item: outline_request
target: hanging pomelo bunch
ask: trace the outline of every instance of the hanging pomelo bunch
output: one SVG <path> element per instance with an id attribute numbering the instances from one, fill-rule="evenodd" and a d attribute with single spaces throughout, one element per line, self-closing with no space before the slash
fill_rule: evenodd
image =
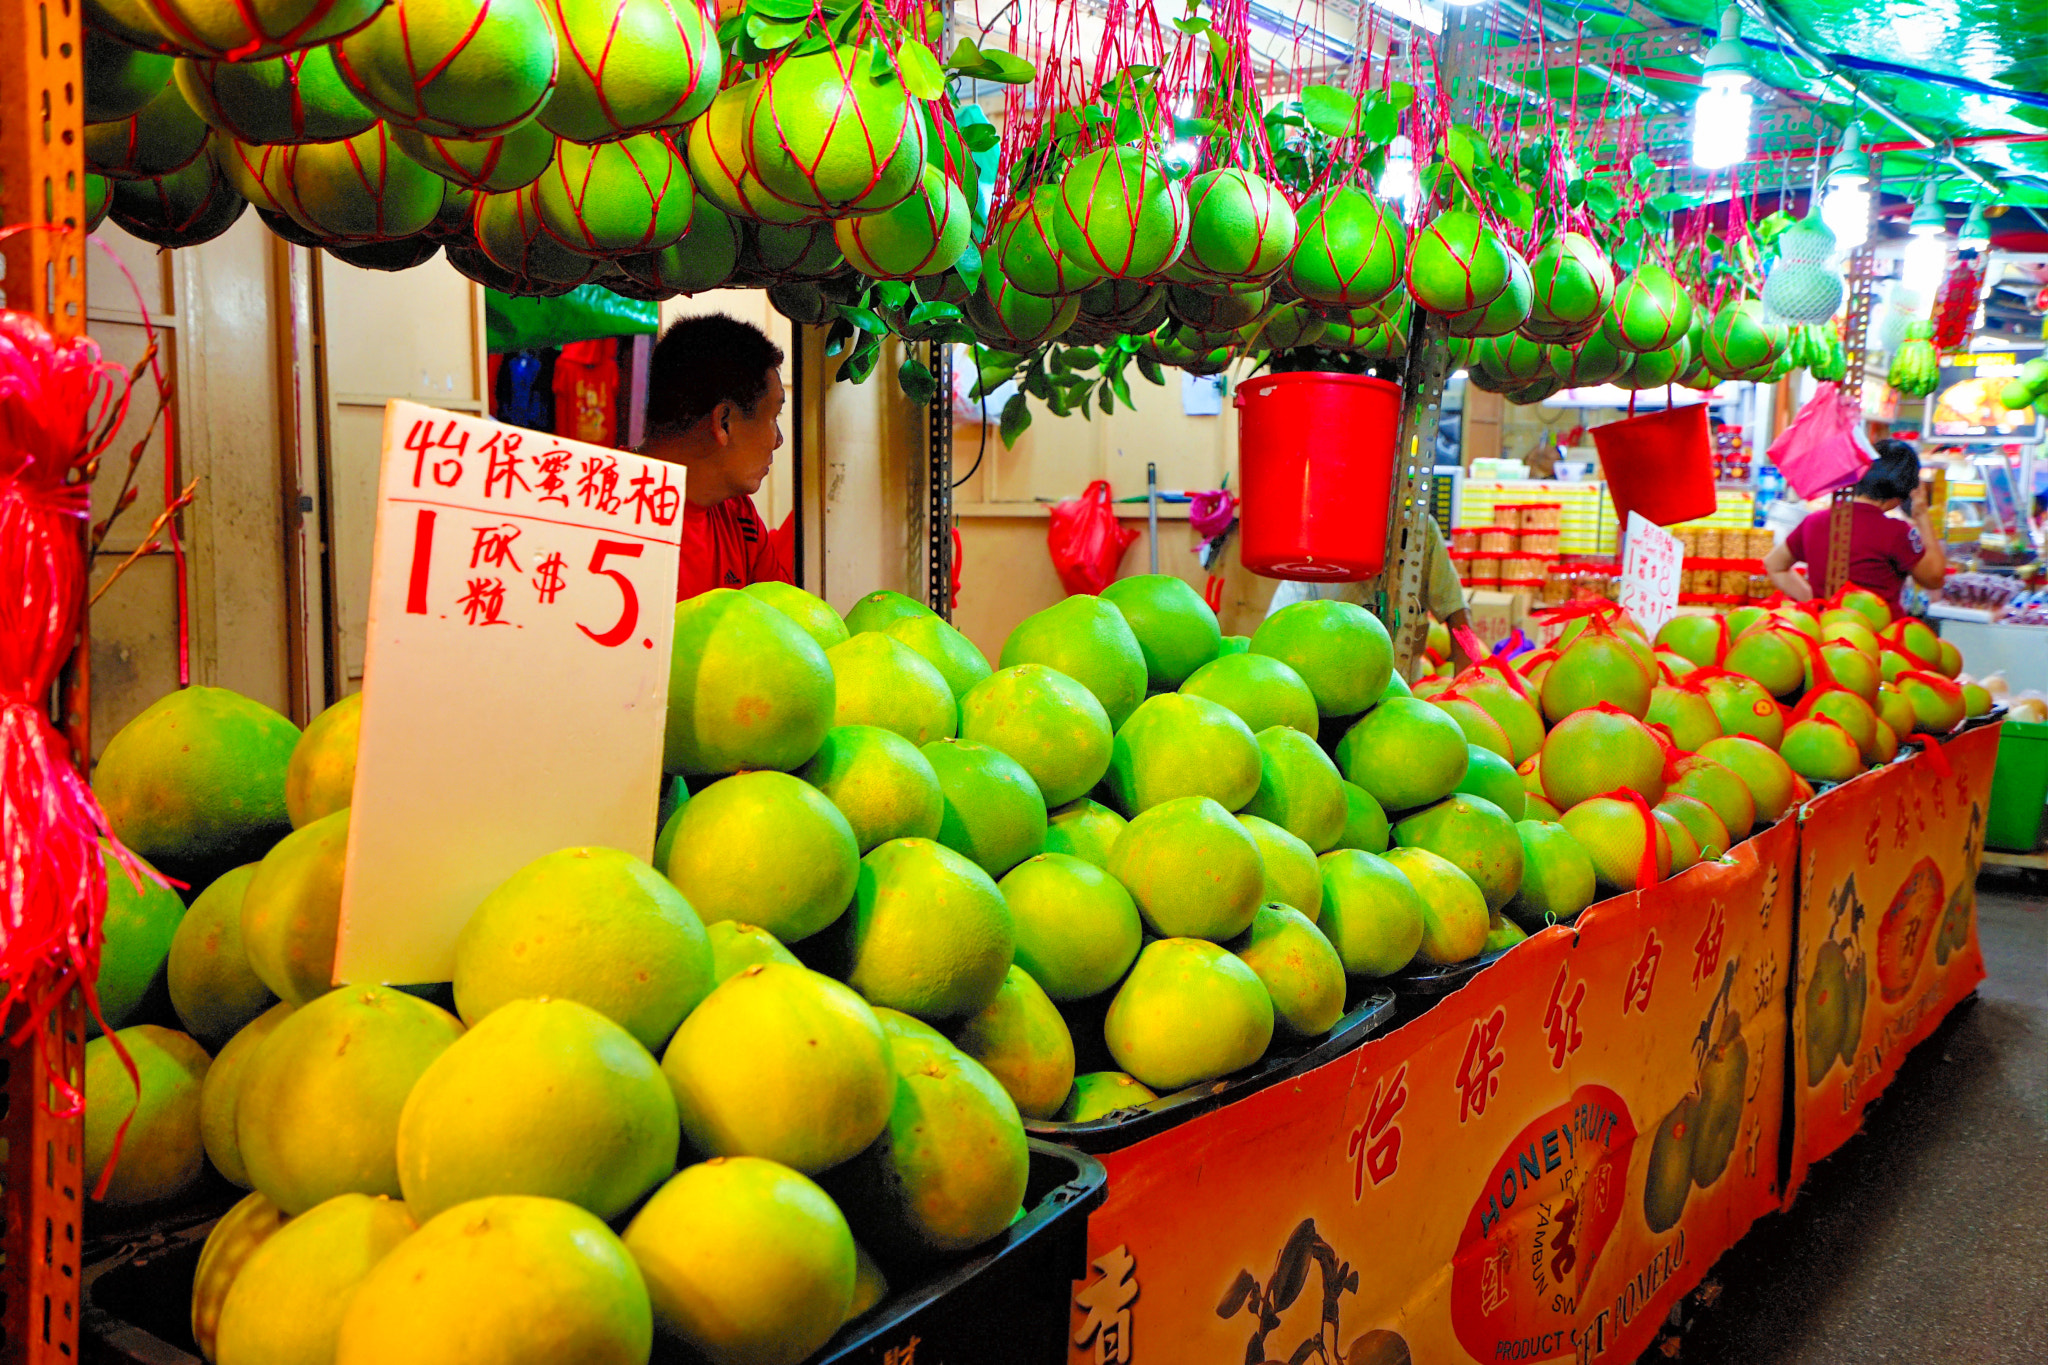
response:
<path id="1" fill-rule="evenodd" d="M 1409 244 L 1406 281 L 1410 295 L 1425 310 L 1448 316 L 1488 307 L 1508 286 L 1512 273 L 1509 249 L 1476 214 L 1453 208 L 1417 230 Z"/>
<path id="2" fill-rule="evenodd" d="M 85 208 L 85 232 L 95 232 L 105 220 L 111 205 L 111 188 L 114 183 L 105 177 L 88 173 L 85 178 L 84 190 Z"/>
<path id="3" fill-rule="evenodd" d="M 285 212 L 268 188 L 269 177 L 281 173 L 286 151 L 285 147 L 250 144 L 232 138 L 220 137 L 212 140 L 208 151 L 219 168 L 238 192 L 262 214 L 281 215 Z"/>
<path id="4" fill-rule="evenodd" d="M 1767 322 L 1762 304 L 1754 300 L 1744 300 L 1724 305 L 1707 324 L 1704 340 L 1707 367 L 1724 378 L 1749 378 L 1751 372 L 1766 373 L 1787 347 L 1789 338 L 1783 326 Z"/>
<path id="5" fill-rule="evenodd" d="M 332 42 L 362 27 L 374 18 L 386 0 L 174 0 L 86 0 L 86 19 L 136 47 L 218 60 L 243 61 L 268 58 Z"/>
<path id="6" fill-rule="evenodd" d="M 600 272 L 600 263 L 594 258 L 571 250 L 543 229 L 532 186 L 518 190 L 476 196 L 471 227 L 478 246 L 493 264 L 518 280 L 565 289 L 592 279 Z M 451 261 L 457 260 L 454 252 L 449 252 Z M 529 289 L 506 292 L 536 292 Z"/>
<path id="7" fill-rule="evenodd" d="M 1534 291 L 1531 314 L 1520 330 L 1537 341 L 1570 345 L 1598 328 L 1612 301 L 1615 282 L 1611 263 L 1591 239 L 1577 232 L 1565 232 L 1546 239 L 1530 262 Z"/>
<path id="8" fill-rule="evenodd" d="M 185 58 L 176 62 L 176 81 L 187 102 L 205 121 L 222 134 L 252 143 L 285 144 L 342 140 L 365 132 L 377 118 L 340 78 L 331 47 L 322 46 L 263 61 L 231 63 Z"/>
<path id="9" fill-rule="evenodd" d="M 391 127 L 391 133 L 406 155 L 453 184 L 477 192 L 498 193 L 534 183 L 556 158 L 557 138 L 537 121 L 530 121 L 504 134 L 483 140 L 434 137 L 409 128 Z"/>
<path id="10" fill-rule="evenodd" d="M 738 260 L 738 268 L 771 282 L 813 280 L 827 277 L 843 271 L 846 264 L 831 222 L 802 225 L 749 224 L 743 229 Z"/>
<path id="11" fill-rule="evenodd" d="M 705 112 L 690 124 L 684 146 L 686 160 L 699 190 L 732 217 L 767 223 L 796 224 L 819 221 L 823 215 L 815 208 L 785 202 L 770 193 L 747 163 L 747 119 L 759 90 L 759 80 L 745 80 L 719 91 Z"/>
<path id="12" fill-rule="evenodd" d="M 1811 325 L 1829 321 L 1840 306 L 1846 293 L 1845 281 L 1828 263 L 1834 253 L 1836 236 L 1815 213 L 1787 228 L 1777 239 L 1778 257 L 1765 282 L 1761 298 L 1771 316 L 1790 323 Z"/>
<path id="13" fill-rule="evenodd" d="M 1166 286 L 1142 281 L 1103 279 L 1080 293 L 1080 316 L 1121 333 L 1141 335 L 1154 331 L 1166 318 Z"/>
<path id="14" fill-rule="evenodd" d="M 560 141 L 554 161 L 534 185 L 535 202 L 546 230 L 573 250 L 605 259 L 656 250 L 678 240 L 689 227 L 696 192 L 682 157 L 666 137 L 646 132 L 616 141 L 593 145 Z"/>
<path id="15" fill-rule="evenodd" d="M 1541 402 L 1559 391 L 1562 385 L 1555 377 L 1546 375 L 1527 384 L 1507 391 L 1504 396 L 1509 403 L 1519 406 L 1530 406 Z"/>
<path id="16" fill-rule="evenodd" d="M 553 91 L 537 119 L 557 136 L 574 142 L 595 143 L 655 129 L 683 125 L 704 111 L 718 90 L 722 67 L 719 46 L 695 0 L 544 0 L 544 10 L 556 37 L 561 58 Z"/>
<path id="17" fill-rule="evenodd" d="M 347 141 L 288 147 L 283 157 L 270 163 L 263 186 L 291 219 L 322 239 L 345 241 L 385 240 L 415 235 L 432 222 L 442 203 L 445 181 L 404 155 L 381 123 Z"/>
<path id="18" fill-rule="evenodd" d="M 965 302 L 964 311 L 969 325 L 983 341 L 1002 350 L 1026 351 L 1062 335 L 1078 315 L 1078 299 L 1049 299 L 1025 293 L 992 273 L 984 272 L 980 289 Z"/>
<path id="19" fill-rule="evenodd" d="M 1625 374 L 1630 366 L 1633 354 L 1619 349 L 1602 334 L 1597 332 L 1572 347 L 1550 346 L 1547 352 L 1549 368 L 1562 387 L 1590 387 L 1610 382 Z"/>
<path id="20" fill-rule="evenodd" d="M 1176 323 L 1171 322 L 1138 340 L 1136 354 L 1157 363 L 1199 375 L 1217 373 L 1228 367 L 1236 353 L 1227 345 L 1219 345 L 1201 334 Z"/>
<path id="21" fill-rule="evenodd" d="M 172 248 L 196 245 L 217 237 L 232 225 L 248 205 L 209 156 L 199 156 L 181 168 L 159 178 L 113 182 L 109 216 L 131 234 L 155 245 Z"/>
<path id="22" fill-rule="evenodd" d="M 1212 285 L 1199 288 L 1175 283 L 1167 286 L 1168 314 L 1196 330 L 1207 332 L 1234 332 L 1256 320 L 1268 307 L 1271 292 L 1266 286 L 1254 283 Z"/>
<path id="23" fill-rule="evenodd" d="M 942 273 L 957 264 L 968 246 L 971 232 L 971 214 L 961 189 L 937 165 L 925 165 L 921 190 L 891 209 L 872 215 L 838 220 L 834 225 L 835 240 L 847 260 L 859 271 L 874 279 L 904 280 Z"/>
<path id="24" fill-rule="evenodd" d="M 88 169 L 112 179 L 138 179 L 159 177 L 190 164 L 204 149 L 211 131 L 173 82 L 168 84 L 131 117 L 113 122 L 87 125 L 84 131 L 83 154 Z"/>
<path id="25" fill-rule="evenodd" d="M 547 100 L 557 72 L 556 38 L 537 0 L 391 0 L 374 21 L 335 46 L 336 62 L 342 76 L 363 102 L 386 121 L 432 135 L 481 140 L 508 132 L 533 118 Z"/>
<path id="26" fill-rule="evenodd" d="M 1625 372 L 1613 381 L 1622 387 L 1633 390 L 1649 390 L 1675 383 L 1691 364 L 1690 343 L 1682 336 L 1675 346 L 1661 350 L 1633 353 L 1634 357 Z"/>
<path id="27" fill-rule="evenodd" d="M 1666 349 L 1685 337 L 1691 326 L 1695 310 L 1692 299 L 1668 268 L 1654 262 L 1645 262 L 1618 283 L 1611 305 L 1601 324 L 1606 340 L 1623 350 L 1640 352 Z"/>
<path id="28" fill-rule="evenodd" d="M 1104 148 L 1082 155 L 1069 166 L 1059 183 L 1054 227 L 1063 252 L 1110 278 L 1148 280 L 1160 275 L 1180 257 L 1187 241 L 1189 217 L 1188 201 L 1183 186 L 1169 178 L 1160 163 L 1139 148 Z"/>
<path id="29" fill-rule="evenodd" d="M 86 123 L 112 122 L 128 118 L 159 94 L 172 78 L 174 59 L 166 55 L 144 51 L 119 41 L 91 25 L 84 29 L 82 109 Z"/>
<path id="30" fill-rule="evenodd" d="M 423 235 L 391 241 L 362 243 L 353 245 L 331 245 L 323 248 L 333 257 L 357 268 L 397 273 L 423 264 L 441 251 L 441 243 Z"/>
<path id="31" fill-rule="evenodd" d="M 1448 332 L 1455 338 L 1487 338 L 1504 336 L 1516 331 L 1530 316 L 1533 297 L 1532 274 L 1524 258 L 1511 247 L 1503 247 L 1509 257 L 1510 273 L 1508 284 L 1494 300 L 1485 307 L 1453 315 L 1447 321 Z"/>
<path id="32" fill-rule="evenodd" d="M 843 46 L 785 59 L 757 84 L 745 126 L 746 162 L 768 193 L 788 204 L 835 216 L 884 210 L 901 202 L 920 187 L 925 157 L 923 118 L 899 79 L 874 77 L 875 51 L 867 47 Z"/>
<path id="33" fill-rule="evenodd" d="M 1103 280 L 1103 274 L 1084 258 L 1069 254 L 1060 243 L 1056 223 L 1059 192 L 1055 185 L 1041 184 L 1014 199 L 1002 212 L 989 237 L 995 270 L 1018 289 L 1043 297 L 1054 298 L 1079 293 Z"/>
<path id="34" fill-rule="evenodd" d="M 576 286 L 539 281 L 517 275 L 499 266 L 477 246 L 449 243 L 444 248 L 445 259 L 460 274 L 485 287 L 503 293 L 523 297 L 553 297 L 566 293 Z"/>
<path id="35" fill-rule="evenodd" d="M 1547 346 L 1519 334 L 1512 334 L 1502 337 L 1486 339 L 1477 343 L 1473 361 L 1509 388 L 1525 385 L 1549 374 Z"/>
<path id="36" fill-rule="evenodd" d="M 1262 323 L 1246 328 L 1245 346 L 1278 351 L 1319 344 L 1329 325 L 1320 313 L 1301 303 L 1289 303 L 1274 309 Z"/>
<path id="37" fill-rule="evenodd" d="M 475 246 L 471 224 L 476 194 L 469 189 L 450 183 L 444 186 L 442 205 L 432 222 L 422 231 L 424 235 L 437 241 Z"/>
<path id="38" fill-rule="evenodd" d="M 618 267 L 635 280 L 667 296 L 694 294 L 726 285 L 737 263 L 740 237 L 739 227 L 731 218 L 701 195 L 695 204 L 690 227 L 681 239 L 658 251 L 619 259 Z"/>
<path id="39" fill-rule="evenodd" d="M 1311 195 L 1299 210 L 1299 239 L 1287 279 L 1301 299 L 1320 304 L 1351 307 L 1378 302 L 1399 286 L 1406 258 L 1406 241 L 1398 220 L 1370 195 L 1350 185 Z"/>
<path id="40" fill-rule="evenodd" d="M 1295 212 L 1278 188 L 1266 179 L 1241 168 L 1227 167 L 1205 172 L 1192 178 L 1188 187 L 1190 222 L 1188 241 L 1179 265 L 1199 275 L 1221 280 L 1258 281 L 1269 279 L 1288 264 L 1297 243 L 1298 226 Z"/>
<path id="41" fill-rule="evenodd" d="M 1350 325 L 1332 324 L 1326 333 L 1324 344 L 1368 358 L 1389 360 L 1402 358 L 1408 353 L 1412 314 L 1405 313 L 1374 323 Z"/>

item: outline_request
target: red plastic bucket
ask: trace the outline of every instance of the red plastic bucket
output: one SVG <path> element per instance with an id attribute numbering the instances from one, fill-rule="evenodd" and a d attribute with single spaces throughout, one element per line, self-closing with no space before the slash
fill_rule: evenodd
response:
<path id="1" fill-rule="evenodd" d="M 1607 488 L 1620 524 L 1625 526 L 1629 511 L 1637 512 L 1656 525 L 1665 526 L 1711 516 L 1717 509 L 1713 451 L 1706 406 L 1702 403 L 1652 412 L 1600 426 L 1592 430 Z"/>
<path id="2" fill-rule="evenodd" d="M 1241 385 L 1234 400 L 1239 412 L 1240 560 L 1253 573 L 1274 578 L 1311 581 L 1358 581 L 1379 572 L 1385 561 L 1389 491 L 1400 421 L 1401 387 L 1373 377 L 1324 372 L 1292 372 L 1258 377 Z"/>

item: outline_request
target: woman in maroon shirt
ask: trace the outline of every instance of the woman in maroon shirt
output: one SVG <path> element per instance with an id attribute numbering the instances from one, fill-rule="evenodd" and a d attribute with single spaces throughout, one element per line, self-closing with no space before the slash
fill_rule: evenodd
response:
<path id="1" fill-rule="evenodd" d="M 1876 443 L 1877 459 L 1865 470 L 1854 491 L 1850 523 L 1848 581 L 1882 596 L 1895 616 L 1900 613 L 1900 591 L 1907 577 L 1929 590 L 1941 587 L 1947 566 L 1940 539 L 1932 525 L 1917 453 L 1904 441 L 1889 439 Z M 1809 580 L 1793 567 L 1802 562 L 1810 569 L 1829 560 L 1832 510 L 1826 508 L 1805 518 L 1763 561 L 1772 581 L 1791 599 L 1804 602 L 1815 595 Z M 1888 515 L 1902 505 L 1910 505 L 1911 522 Z"/>

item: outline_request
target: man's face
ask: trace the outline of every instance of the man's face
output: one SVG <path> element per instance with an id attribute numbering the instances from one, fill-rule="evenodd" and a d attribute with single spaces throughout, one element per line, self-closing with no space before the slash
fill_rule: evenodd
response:
<path id="1" fill-rule="evenodd" d="M 757 492 L 769 473 L 775 452 L 783 442 L 779 421 L 786 395 L 779 373 L 770 370 L 767 390 L 750 416 L 735 405 L 721 405 L 726 439 L 720 461 L 724 473 L 735 491 L 750 495 Z"/>

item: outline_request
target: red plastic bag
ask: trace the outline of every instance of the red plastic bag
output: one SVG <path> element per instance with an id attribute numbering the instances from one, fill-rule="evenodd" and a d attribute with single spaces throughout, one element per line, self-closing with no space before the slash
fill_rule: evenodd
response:
<path id="1" fill-rule="evenodd" d="M 1772 445 L 1768 454 L 1799 498 L 1809 500 L 1854 482 L 1876 458 L 1860 418 L 1860 407 L 1833 382 L 1819 384 L 1814 396 Z"/>
<path id="2" fill-rule="evenodd" d="M 1050 510 L 1049 553 L 1065 590 L 1070 594 L 1096 594 L 1114 580 L 1124 554 L 1138 534 L 1122 526 L 1115 516 L 1110 484 L 1102 479 L 1090 483 L 1080 498 L 1057 503 Z"/>

